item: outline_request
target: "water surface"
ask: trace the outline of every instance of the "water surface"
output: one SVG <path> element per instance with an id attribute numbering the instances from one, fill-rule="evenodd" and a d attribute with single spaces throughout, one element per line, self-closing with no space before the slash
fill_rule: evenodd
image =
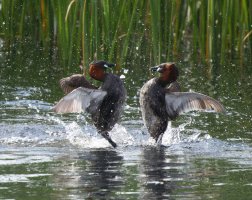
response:
<path id="1" fill-rule="evenodd" d="M 223 65 L 212 63 L 212 74 L 207 72 L 208 66 L 184 59 L 176 61 L 181 73 L 179 78 L 183 91 L 193 90 L 209 95 L 221 101 L 224 105 L 227 112 L 223 114 L 203 113 L 192 113 L 181 116 L 176 121 L 169 125 L 169 130 L 165 133 L 162 146 L 156 147 L 149 138 L 140 116 L 138 100 L 138 93 L 143 83 L 153 76 L 148 71 L 150 63 L 144 63 L 133 65 L 123 64 L 119 74 L 124 74 L 128 95 L 127 103 L 121 121 L 111 132 L 111 136 L 118 144 L 118 148 L 114 149 L 98 134 L 89 117 L 85 114 L 79 114 L 59 115 L 51 112 L 52 105 L 63 96 L 58 84 L 59 79 L 70 74 L 80 72 L 79 67 L 63 70 L 56 61 L 41 53 L 41 50 L 29 46 L 21 49 L 14 47 L 9 51 L 2 48 L 0 56 L 0 110 L 1 114 L 0 127 L 0 199 L 250 199 L 252 195 L 252 125 L 251 121 L 252 111 L 252 93 L 251 64 L 247 64 L 242 70 L 238 60 L 234 59 Z"/>

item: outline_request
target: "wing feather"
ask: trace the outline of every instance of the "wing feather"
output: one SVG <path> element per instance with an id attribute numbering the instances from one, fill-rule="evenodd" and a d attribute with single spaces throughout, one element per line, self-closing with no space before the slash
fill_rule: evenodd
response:
<path id="1" fill-rule="evenodd" d="M 88 82 L 84 75 L 80 74 L 75 74 L 69 77 L 63 78 L 59 81 L 60 85 L 65 94 L 71 93 L 70 92 L 79 87 L 83 87 L 91 89 L 97 89 L 97 87 Z"/>
<path id="2" fill-rule="evenodd" d="M 222 104 L 220 103 L 216 100 L 206 95 L 200 94 L 201 93 L 189 92 L 167 92 L 165 96 L 166 105 L 166 109 L 168 113 L 172 120 L 182 113 L 188 112 L 191 111 L 207 111 L 224 112 L 225 110 Z"/>
<path id="3" fill-rule="evenodd" d="M 93 112 L 96 111 L 96 110 L 104 98 L 107 93 L 107 92 L 102 90 L 96 89 L 91 89 L 80 87 L 76 89 L 75 89 L 71 92 L 65 96 L 53 107 L 53 111 L 57 113 L 78 113 L 88 111 L 91 107 Z"/>

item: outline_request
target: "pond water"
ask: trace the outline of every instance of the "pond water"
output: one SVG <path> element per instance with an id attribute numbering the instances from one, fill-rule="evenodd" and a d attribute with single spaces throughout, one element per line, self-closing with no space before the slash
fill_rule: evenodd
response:
<path id="1" fill-rule="evenodd" d="M 80 73 L 79 67 L 62 70 L 62 66 L 49 56 L 42 53 L 41 49 L 24 45 L 21 49 L 15 46 L 8 50 L 2 48 L 0 52 L 0 110 L 1 114 L 0 129 L 0 199 L 174 199 L 252 199 L 252 125 L 251 121 L 252 113 L 252 63 L 244 63 L 242 68 L 238 59 L 232 59 L 221 66 L 217 61 L 208 66 L 186 59 L 174 60 L 181 71 L 179 79 L 183 91 L 193 90 L 209 95 L 221 101 L 227 110 L 226 114 L 200 113 L 194 112 L 183 115 L 170 125 L 164 136 L 162 147 L 155 146 L 149 138 L 139 113 L 138 93 L 143 83 L 153 76 L 148 70 L 151 64 L 143 61 L 134 61 L 135 64 L 122 64 L 120 74 L 124 74 L 128 95 L 127 103 L 121 121 L 111 132 L 111 136 L 118 144 L 118 148 L 114 149 L 101 137 L 97 133 L 88 116 L 84 114 L 58 115 L 51 111 L 52 105 L 63 96 L 58 84 L 59 79 L 74 73 Z"/>

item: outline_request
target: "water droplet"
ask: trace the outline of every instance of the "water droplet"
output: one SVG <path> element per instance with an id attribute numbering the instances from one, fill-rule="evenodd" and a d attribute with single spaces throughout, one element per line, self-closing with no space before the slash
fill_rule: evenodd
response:
<path id="1" fill-rule="evenodd" d="M 125 79 L 125 75 L 120 75 L 120 79 Z"/>

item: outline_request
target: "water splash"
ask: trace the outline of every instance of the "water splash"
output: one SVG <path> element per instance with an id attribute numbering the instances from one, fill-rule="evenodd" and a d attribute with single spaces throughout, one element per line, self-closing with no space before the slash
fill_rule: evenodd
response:
<path id="1" fill-rule="evenodd" d="M 78 146 L 84 148 L 104 148 L 111 147 L 111 146 L 107 141 L 107 140 L 102 137 L 97 131 L 95 127 L 91 125 L 86 125 L 83 127 L 76 123 L 77 122 L 73 122 L 65 126 L 66 134 L 66 139 L 73 145 Z M 110 131 L 110 135 L 113 141 L 114 140 L 118 145 L 122 146 L 125 146 L 132 145 L 134 141 L 133 138 L 127 131 L 124 127 L 118 124 L 116 124 L 114 128 Z"/>
<path id="2" fill-rule="evenodd" d="M 162 143 L 163 145 L 167 146 L 173 144 L 175 144 L 181 142 L 181 138 L 180 133 L 182 129 L 183 126 L 183 130 L 185 126 L 184 125 L 178 128 L 172 128 L 171 123 L 170 121 L 168 124 L 168 127 L 163 136 Z"/>
<path id="3" fill-rule="evenodd" d="M 96 128 L 86 120 L 84 116 L 75 116 L 76 120 L 71 120 L 69 123 L 69 117 L 53 115 L 44 115 L 46 116 L 39 115 L 36 120 L 45 124 L 32 123 L 20 124 L 0 124 L 1 131 L 0 132 L 0 144 L 27 146 L 74 146 L 80 148 L 111 148 L 111 145 L 98 133 Z M 148 132 L 142 123 L 129 123 L 126 125 L 122 125 L 116 124 L 114 128 L 109 133 L 112 139 L 117 143 L 119 148 L 124 148 L 128 146 L 136 147 L 137 146 L 157 146 L 154 140 L 149 136 Z M 162 145 L 165 146 L 169 146 L 182 143 L 191 143 L 211 139 L 211 136 L 201 131 L 195 129 L 191 130 L 186 128 L 189 122 L 180 125 L 179 127 L 172 127 L 170 122 L 167 129 L 163 136 Z"/>
<path id="4" fill-rule="evenodd" d="M 66 130 L 59 135 L 68 141 L 71 145 L 76 146 L 82 148 L 106 148 L 111 146 L 97 131 L 97 130 L 94 126 L 90 124 L 83 117 L 79 122 L 78 120 L 70 123 L 65 122 L 54 116 L 53 120 L 60 125 Z M 149 136 L 147 129 L 144 127 L 138 128 L 136 127 L 132 128 L 126 127 L 122 125 L 116 124 L 112 130 L 109 133 L 111 137 L 118 145 L 121 148 L 129 146 L 157 146 L 155 140 Z M 192 122 L 190 121 L 180 125 L 179 127 L 172 127 L 170 122 L 166 131 L 163 136 L 162 143 L 163 146 L 168 146 L 181 143 L 188 142 L 196 142 L 209 139 L 212 137 L 207 134 L 205 134 L 198 130 L 187 130 L 186 126 Z M 77 118 L 81 118 L 78 115 Z"/>

